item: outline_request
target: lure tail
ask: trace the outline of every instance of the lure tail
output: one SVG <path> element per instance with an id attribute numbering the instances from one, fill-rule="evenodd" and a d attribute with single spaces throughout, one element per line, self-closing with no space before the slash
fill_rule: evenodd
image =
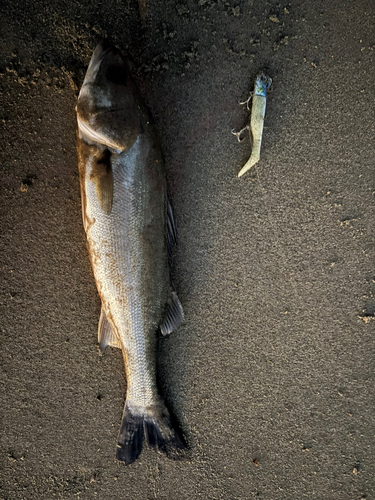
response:
<path id="1" fill-rule="evenodd" d="M 242 168 L 238 174 L 238 177 L 240 177 L 244 174 L 259 161 L 260 157 L 260 149 L 261 143 L 259 140 L 259 146 L 256 146 L 254 142 L 250 158 Z"/>
<path id="2" fill-rule="evenodd" d="M 160 400 L 156 405 L 144 409 L 134 408 L 126 402 L 117 445 L 117 459 L 124 462 L 128 465 L 135 461 L 141 453 L 144 437 L 145 434 L 148 447 L 156 449 L 171 459 L 180 459 L 185 446 L 177 431 L 173 428 L 168 410 Z"/>

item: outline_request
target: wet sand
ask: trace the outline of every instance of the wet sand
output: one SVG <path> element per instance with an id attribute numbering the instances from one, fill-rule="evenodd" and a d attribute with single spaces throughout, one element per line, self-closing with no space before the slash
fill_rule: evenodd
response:
<path id="1" fill-rule="evenodd" d="M 374 144 L 375 120 L 375 4 L 370 1 L 292 1 L 288 3 L 206 0 L 195 2 L 147 2 L 145 20 L 141 23 L 137 2 L 3 2 L 0 69 L 1 135 L 1 369 L 1 439 L 0 499 L 95 499 L 293 499 L 368 500 L 375 497 L 374 415 L 375 221 Z M 179 235 L 179 245 L 174 257 L 173 279 L 185 311 L 185 323 L 168 338 L 159 340 L 159 387 L 190 445 L 185 461 L 173 462 L 145 448 L 136 463 L 126 467 L 114 459 L 126 385 L 121 352 L 111 348 L 100 358 L 95 345 L 100 305 L 88 258 L 82 221 L 75 144 L 76 127 L 74 106 L 92 50 L 104 36 L 130 54 L 132 72 L 159 129 Z M 248 97 L 260 70 L 274 79 L 268 99 L 260 163 L 239 180 L 237 174 L 251 153 L 249 139 L 239 144 L 230 132 L 247 124 L 248 112 L 237 103 Z"/>

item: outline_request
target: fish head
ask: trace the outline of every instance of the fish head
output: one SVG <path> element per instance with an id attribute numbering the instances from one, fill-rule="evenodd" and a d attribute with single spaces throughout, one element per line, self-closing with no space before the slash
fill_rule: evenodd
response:
<path id="1" fill-rule="evenodd" d="M 110 46 L 105 42 L 101 42 L 96 48 L 93 54 L 79 95 L 76 109 L 78 122 L 79 136 L 89 143 L 101 144 L 117 152 L 127 151 L 135 141 L 138 135 L 144 128 L 148 120 L 145 111 L 139 103 L 135 87 L 132 81 L 128 65 L 120 52 L 115 48 Z"/>

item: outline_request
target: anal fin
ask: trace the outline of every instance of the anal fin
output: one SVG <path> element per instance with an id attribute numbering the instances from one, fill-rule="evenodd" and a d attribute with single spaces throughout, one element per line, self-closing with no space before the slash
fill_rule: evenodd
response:
<path id="1" fill-rule="evenodd" d="M 102 306 L 99 322 L 98 329 L 98 340 L 100 353 L 102 354 L 107 346 L 121 348 L 121 346 L 117 339 L 113 333 L 112 328 L 106 316 L 106 315 L 104 310 Z"/>

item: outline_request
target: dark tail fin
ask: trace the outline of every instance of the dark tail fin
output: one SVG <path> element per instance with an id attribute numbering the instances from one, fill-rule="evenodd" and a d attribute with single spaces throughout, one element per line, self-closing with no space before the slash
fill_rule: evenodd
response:
<path id="1" fill-rule="evenodd" d="M 144 417 L 133 413 L 129 408 L 127 404 L 125 405 L 122 422 L 118 439 L 117 450 L 117 459 L 124 462 L 126 464 L 130 464 L 136 460 L 141 452 L 142 448 L 144 434 L 143 423 Z"/>
<path id="2" fill-rule="evenodd" d="M 171 423 L 171 419 L 168 411 L 164 404 L 160 401 L 159 405 L 146 415 L 144 421 L 144 425 L 147 443 L 149 447 L 154 448 L 163 453 L 169 458 L 176 460 L 181 459 L 185 446 L 183 441 L 178 432 Z"/>
<path id="3" fill-rule="evenodd" d="M 126 402 L 117 447 L 117 459 L 124 462 L 129 465 L 136 460 L 141 453 L 144 433 L 146 434 L 146 440 L 149 447 L 154 448 L 167 455 L 168 458 L 177 460 L 181 458 L 185 446 L 177 431 L 172 426 L 169 413 L 163 403 L 159 402 L 159 404 L 152 407 L 142 414 L 137 414 Z"/>

